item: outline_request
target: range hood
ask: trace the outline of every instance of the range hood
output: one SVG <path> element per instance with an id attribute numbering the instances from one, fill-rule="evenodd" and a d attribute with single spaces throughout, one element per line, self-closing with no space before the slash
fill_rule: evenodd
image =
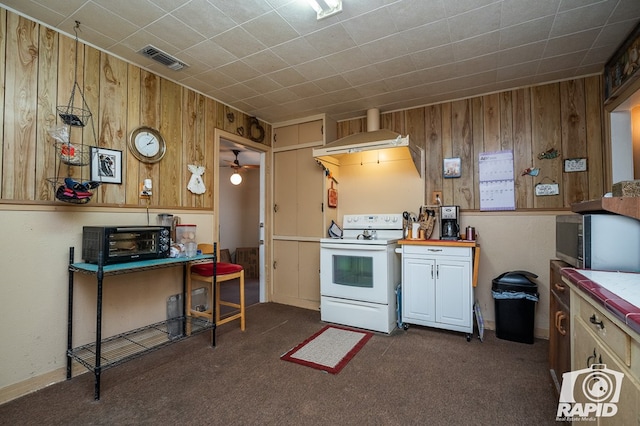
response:
<path id="1" fill-rule="evenodd" d="M 379 129 L 380 115 L 378 109 L 371 109 L 367 111 L 367 132 L 353 134 L 313 149 L 313 156 L 319 159 L 330 157 L 338 158 L 344 155 L 359 153 L 365 151 L 396 148 L 403 148 L 408 149 L 414 164 L 421 177 L 424 166 L 424 151 L 419 147 L 414 144 L 410 143 L 409 136 L 403 136 L 390 130 L 383 129 Z"/>

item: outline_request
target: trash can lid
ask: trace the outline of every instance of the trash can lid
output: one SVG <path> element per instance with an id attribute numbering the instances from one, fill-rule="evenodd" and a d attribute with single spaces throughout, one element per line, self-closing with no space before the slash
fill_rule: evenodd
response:
<path id="1" fill-rule="evenodd" d="M 535 291 L 537 288 L 537 284 L 531 281 L 531 278 L 537 278 L 537 275 L 527 271 L 512 271 L 503 273 L 492 281 L 492 290 L 515 291 Z"/>

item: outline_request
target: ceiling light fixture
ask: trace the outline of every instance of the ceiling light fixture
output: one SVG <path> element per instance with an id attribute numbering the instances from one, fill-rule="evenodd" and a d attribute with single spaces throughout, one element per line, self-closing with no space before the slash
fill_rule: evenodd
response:
<path id="1" fill-rule="evenodd" d="M 307 0 L 310 6 L 316 11 L 317 15 L 317 20 L 323 19 L 338 13 L 342 11 L 342 0 Z"/>
<path id="2" fill-rule="evenodd" d="M 237 169 L 231 176 L 230 178 L 230 182 L 234 185 L 239 185 L 242 181 L 242 176 L 238 173 Z"/>

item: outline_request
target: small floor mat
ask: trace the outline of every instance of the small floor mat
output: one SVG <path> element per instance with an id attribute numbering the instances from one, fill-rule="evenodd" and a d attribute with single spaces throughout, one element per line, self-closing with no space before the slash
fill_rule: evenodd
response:
<path id="1" fill-rule="evenodd" d="M 374 334 L 369 332 L 328 325 L 280 357 L 281 359 L 322 370 L 332 374 L 336 374 L 340 372 L 345 365 L 351 360 Z"/>

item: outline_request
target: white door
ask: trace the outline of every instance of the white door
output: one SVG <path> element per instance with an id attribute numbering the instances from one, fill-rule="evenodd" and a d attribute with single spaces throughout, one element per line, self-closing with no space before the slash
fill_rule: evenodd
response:
<path id="1" fill-rule="evenodd" d="M 402 295 L 402 317 L 404 321 L 416 320 L 416 324 L 423 325 L 435 322 L 435 260 L 417 257 L 411 257 L 404 255 L 403 258 L 402 280 L 403 284 Z"/>
<path id="2" fill-rule="evenodd" d="M 464 327 L 471 325 L 471 286 L 470 263 L 465 261 L 445 260 L 438 260 L 436 264 L 436 282 L 435 287 L 436 321 L 440 323 Z"/>

